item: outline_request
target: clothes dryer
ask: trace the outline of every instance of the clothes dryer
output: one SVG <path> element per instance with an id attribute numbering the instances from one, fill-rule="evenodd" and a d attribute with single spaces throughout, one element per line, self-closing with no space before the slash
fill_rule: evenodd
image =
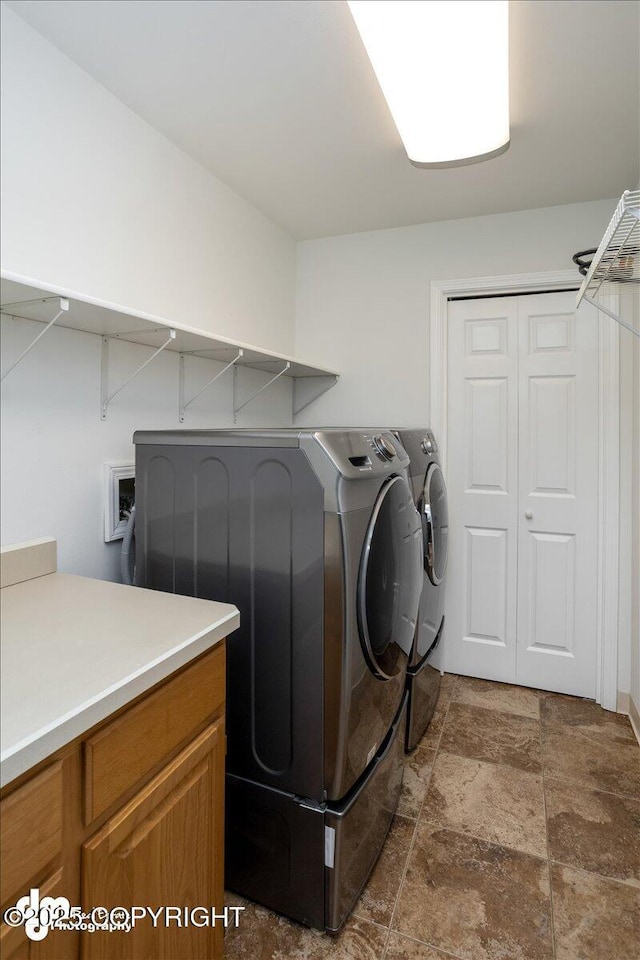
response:
<path id="1" fill-rule="evenodd" d="M 232 889 L 313 927 L 338 930 L 363 887 L 384 840 L 396 806 L 402 778 L 406 707 L 405 680 L 417 622 L 422 583 L 422 529 L 405 473 L 408 458 L 389 432 L 282 430 L 136 432 L 137 582 L 142 586 L 231 602 L 240 609 L 240 628 L 229 638 L 227 652 L 227 884 Z"/>
<path id="2" fill-rule="evenodd" d="M 418 745 L 432 718 L 438 698 L 440 683 L 439 659 L 445 624 L 444 611 L 444 595 L 448 548 L 448 510 L 446 486 L 438 455 L 437 443 L 431 430 L 425 428 L 393 430 L 393 434 L 400 441 L 410 460 L 408 471 L 410 485 L 423 527 L 423 585 L 417 629 L 407 672 L 407 688 L 409 696 L 406 749 L 411 752 Z"/>

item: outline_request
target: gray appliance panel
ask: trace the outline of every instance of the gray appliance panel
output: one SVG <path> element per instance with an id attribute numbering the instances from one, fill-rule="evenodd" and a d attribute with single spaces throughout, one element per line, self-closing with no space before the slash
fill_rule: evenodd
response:
<path id="1" fill-rule="evenodd" d="M 332 932 L 338 931 L 350 913 L 369 876 L 382 848 L 398 803 L 403 779 L 407 704 L 406 693 L 385 744 L 373 763 L 365 778 L 341 806 L 327 808 L 325 822 L 329 831 L 335 831 L 332 838 L 328 835 L 329 844 L 334 843 L 333 865 L 326 868 L 326 929 Z"/>
<path id="2" fill-rule="evenodd" d="M 387 736 L 402 700 L 405 684 L 408 649 L 398 651 L 398 672 L 390 679 L 382 679 L 375 676 L 367 662 L 358 619 L 358 589 L 362 550 L 373 511 L 371 507 L 338 517 L 343 555 L 341 561 L 344 605 L 342 643 L 330 638 L 326 634 L 327 656 L 333 659 L 332 671 L 327 673 L 327 696 L 334 696 L 340 687 L 339 723 L 332 722 L 333 712 L 327 711 L 327 739 L 325 745 L 325 772 L 328 801 L 337 801 L 344 797 L 363 773 Z M 333 597 L 328 596 L 326 603 L 327 615 L 336 608 Z M 420 546 L 415 544 L 415 565 L 420 568 Z M 337 581 L 337 570 L 331 577 L 327 569 L 328 580 Z M 411 614 L 415 620 L 416 610 Z M 333 729 L 333 737 L 328 736 Z"/>
<path id="3" fill-rule="evenodd" d="M 228 638 L 227 769 L 234 774 L 322 801 L 323 797 L 323 546 L 324 528 L 323 491 L 301 449 L 280 447 L 276 458 L 268 448 L 218 448 L 141 444 L 136 447 L 136 474 L 139 493 L 137 511 L 137 579 L 139 586 L 235 603 L 240 612 L 240 627 Z"/>
<path id="4" fill-rule="evenodd" d="M 226 783 L 225 849 L 225 881 L 227 888 L 306 925 L 323 930 L 325 925 L 324 855 L 325 847 L 324 810 L 310 807 L 301 803 L 299 798 L 227 774 Z"/>
<path id="5" fill-rule="evenodd" d="M 440 630 L 444 614 L 444 591 L 442 586 L 438 587 L 433 585 L 425 573 L 423 579 L 423 587 L 420 605 L 418 626 L 409 666 L 417 666 L 424 658 L 433 646 Z"/>
<path id="6" fill-rule="evenodd" d="M 440 586 L 444 579 L 448 558 L 448 534 L 449 530 L 448 513 L 448 500 L 444 476 L 439 464 L 431 463 L 426 473 L 422 495 L 418 503 L 418 508 L 426 520 L 426 529 L 424 546 L 425 552 L 425 570 L 434 586 Z"/>
<path id="7" fill-rule="evenodd" d="M 415 672 L 409 673 L 407 677 L 407 687 L 409 695 L 408 718 L 406 736 L 406 748 L 408 752 L 414 750 L 419 744 L 429 725 L 434 714 L 440 690 L 441 678 L 440 672 L 427 661 Z"/>
<path id="8" fill-rule="evenodd" d="M 427 473 L 432 463 L 440 465 L 437 443 L 432 431 L 428 428 L 393 429 L 392 434 L 397 437 L 410 459 L 408 471 L 410 486 L 417 506 L 423 495 Z M 441 629 L 444 613 L 444 582 L 437 586 L 432 583 L 425 571 L 423 589 L 420 606 L 418 627 L 410 660 L 410 668 L 419 665 L 433 645 Z M 423 445 L 427 441 L 431 444 L 431 450 L 426 452 Z"/>
<path id="9" fill-rule="evenodd" d="M 437 442 L 433 433 L 429 428 L 399 428 L 391 431 L 393 436 L 397 438 L 404 449 L 410 461 L 409 468 L 409 475 L 420 481 L 424 476 L 430 462 L 439 462 Z M 431 450 L 425 449 L 424 443 L 430 444 Z"/>
<path id="10" fill-rule="evenodd" d="M 366 663 L 358 621 L 357 592 L 363 546 L 376 498 L 385 483 L 366 476 L 354 481 L 339 480 L 348 490 L 366 492 L 367 505 L 340 515 L 323 512 L 323 489 L 303 450 L 296 448 L 195 446 L 136 444 L 138 488 L 137 541 L 137 579 L 140 586 L 236 603 L 241 613 L 240 627 L 228 640 L 228 770 L 237 775 L 320 801 L 341 799 L 360 777 L 387 734 L 402 697 L 407 650 L 402 653 L 399 673 L 391 680 L 378 679 Z M 336 471 L 314 441 L 315 451 L 330 468 L 335 481 Z M 343 499 L 359 505 L 360 494 L 346 492 Z"/>
<path id="11" fill-rule="evenodd" d="M 241 429 L 150 431 L 135 431 L 133 440 L 136 445 L 164 445 L 246 447 L 296 447 L 301 446 L 321 448 L 340 475 L 348 479 L 367 479 L 373 477 L 382 477 L 405 470 L 409 463 L 408 457 L 389 430 L 346 430 L 342 428 L 324 428 L 320 430 L 304 430 L 283 427 L 276 429 Z M 386 457 L 380 445 L 379 440 L 390 446 L 394 456 Z"/>
<path id="12" fill-rule="evenodd" d="M 406 729 L 407 699 L 406 694 L 384 743 L 365 774 L 342 804 L 311 806 L 298 797 L 227 774 L 226 782 L 225 880 L 228 888 L 306 925 L 336 933 L 345 922 L 366 882 L 382 848 L 398 803 L 402 783 Z"/>

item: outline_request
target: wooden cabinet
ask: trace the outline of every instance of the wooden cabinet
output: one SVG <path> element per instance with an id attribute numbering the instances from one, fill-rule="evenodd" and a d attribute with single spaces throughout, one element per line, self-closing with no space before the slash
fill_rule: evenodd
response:
<path id="1" fill-rule="evenodd" d="M 199 926 L 203 914 L 193 908 L 206 907 L 210 916 L 211 905 L 221 901 L 216 895 L 222 881 L 223 825 L 219 801 L 224 787 L 224 726 L 221 720 L 206 729 L 95 835 L 83 845 L 83 902 L 111 907 L 151 906 L 156 917 L 158 908 L 179 907 L 181 926 L 175 917 L 166 927 L 164 909 L 155 928 L 149 915 L 141 919 L 130 932 L 98 932 L 84 935 L 83 956 L 90 960 L 132 960 L 142 958 L 205 960 L 221 956 L 221 927 Z M 188 921 L 192 916 L 196 923 L 185 923 L 185 907 Z"/>
<path id="2" fill-rule="evenodd" d="M 96 907 L 151 907 L 157 919 L 155 927 L 149 914 L 138 919 L 131 931 L 50 931 L 42 942 L 29 940 L 23 927 L 0 926 L 0 957 L 4 960 L 198 960 L 222 958 L 223 928 L 212 922 L 212 912 L 223 912 L 224 772 L 224 642 L 217 646 L 4 790 L 0 806 L 2 866 L 0 897 L 3 912 L 35 886 L 43 896 L 64 896 L 87 913 Z"/>
<path id="3" fill-rule="evenodd" d="M 87 824 L 94 820 L 189 738 L 213 715 L 221 711 L 224 704 L 225 676 L 222 648 L 217 648 L 192 665 L 187 667 L 99 731 L 85 740 L 85 815 Z"/>
<path id="4" fill-rule="evenodd" d="M 44 940 L 36 941 L 29 939 L 23 927 L 10 927 L 3 923 L 0 939 L 0 957 L 4 960 L 59 960 L 70 960 L 77 956 L 77 936 L 70 937 L 67 933 L 60 931 L 50 931 Z M 68 895 L 68 887 L 65 883 L 63 868 L 60 868 L 39 884 L 40 898 L 51 897 L 55 898 Z"/>
<path id="5" fill-rule="evenodd" d="M 24 780 L 13 790 L 10 786 L 0 801 L 0 896 L 3 918 L 5 909 L 16 904 L 19 898 L 29 894 L 32 887 L 38 887 L 40 898 L 65 896 L 70 899 L 79 896 L 79 884 L 70 877 L 64 854 L 64 784 L 69 760 L 53 759 L 37 773 Z M 77 954 L 77 936 L 69 936 L 59 931 L 50 931 L 44 940 L 38 941 L 28 938 L 24 926 L 10 926 L 3 921 L 0 925 L 0 957 L 4 960 L 73 960 Z"/>
<path id="6" fill-rule="evenodd" d="M 2 825 L 2 853 L 0 872 L 0 886 L 2 890 L 19 890 L 27 885 L 31 878 L 45 868 L 61 854 L 63 825 L 63 787 L 62 764 L 58 760 L 3 799 L 0 805 L 0 817 Z"/>

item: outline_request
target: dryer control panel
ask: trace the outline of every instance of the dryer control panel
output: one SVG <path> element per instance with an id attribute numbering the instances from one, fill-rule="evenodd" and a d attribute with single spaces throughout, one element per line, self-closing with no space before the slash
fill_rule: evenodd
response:
<path id="1" fill-rule="evenodd" d="M 315 432 L 315 437 L 345 478 L 353 479 L 361 477 L 387 475 L 403 469 L 408 465 L 408 456 L 389 431 L 379 431 L 371 432 L 358 430 L 342 431 L 323 430 Z"/>

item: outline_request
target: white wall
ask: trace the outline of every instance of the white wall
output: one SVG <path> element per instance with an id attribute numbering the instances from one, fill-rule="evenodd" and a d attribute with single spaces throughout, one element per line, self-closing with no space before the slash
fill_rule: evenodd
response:
<path id="1" fill-rule="evenodd" d="M 636 337 L 632 345 L 633 357 L 633 381 L 632 404 L 633 415 L 632 442 L 631 521 L 632 539 L 631 573 L 630 686 L 630 694 L 635 710 L 636 723 L 640 714 L 640 338 Z M 640 329 L 640 300 L 636 294 L 634 306 L 636 329 Z M 640 726 L 636 732 L 640 738 Z"/>
<path id="2" fill-rule="evenodd" d="M 290 236 L 165 139 L 3 5 L 2 14 L 2 269 L 33 279 L 46 288 L 49 284 L 287 353 L 292 352 L 294 330 L 295 244 Z"/>
<path id="3" fill-rule="evenodd" d="M 63 288 L 283 352 L 292 352 L 294 334 L 295 242 L 261 213 L 168 142 L 7 9 L 3 7 L 2 54 L 2 269 L 34 280 L 37 285 Z M 117 580 L 119 543 L 103 543 L 102 471 L 105 460 L 132 460 L 134 428 L 177 428 L 177 355 L 162 354 L 114 401 L 105 424 L 99 420 L 100 337 L 53 328 L 2 386 L 2 543 L 50 535 L 59 538 L 59 570 Z M 184 426 L 231 425 L 231 375 L 188 410 Z M 239 424 L 290 422 L 290 384 L 281 383 L 240 416 Z M 2 318 L 3 370 L 42 327 L 33 323 Z M 111 351 L 113 384 L 123 381 L 152 351 L 118 343 Z M 209 362 L 189 360 L 189 388 L 194 390 L 219 368 Z M 243 383 L 264 384 L 264 374 L 242 371 Z"/>
<path id="4" fill-rule="evenodd" d="M 634 514 L 638 512 L 633 500 L 638 497 L 637 482 L 634 478 L 634 459 L 637 455 L 638 437 L 638 419 L 635 377 L 635 336 L 622 327 L 619 332 L 620 358 L 620 480 L 619 487 L 620 519 L 619 542 L 619 610 L 618 633 L 618 698 L 621 708 L 625 708 L 626 700 L 630 692 L 634 606 L 638 601 L 637 568 L 634 576 L 634 548 L 637 555 L 637 547 L 634 543 Z M 626 322 L 633 325 L 637 298 L 629 288 L 622 288 L 615 307 Z"/>
<path id="5" fill-rule="evenodd" d="M 163 353 L 110 404 L 106 421 L 100 421 L 100 338 L 92 334 L 53 328 L 2 384 L 2 543 L 9 543 L 50 535 L 58 539 L 58 566 L 61 571 L 119 581 L 120 540 L 105 545 L 102 482 L 104 461 L 134 461 L 132 436 L 135 429 L 201 428 L 232 425 L 232 375 L 230 371 L 186 411 L 184 425 L 178 422 L 178 354 Z M 290 423 L 290 384 L 280 383 L 239 415 L 238 425 Z M 152 353 L 151 349 L 123 343 L 112 343 L 110 350 L 110 383 L 117 387 Z M 2 320 L 2 344 L 3 370 L 42 327 L 37 323 L 21 320 Z M 187 394 L 192 395 L 222 366 L 197 358 L 186 358 Z M 264 373 L 244 370 L 240 371 L 242 399 L 266 381 Z"/>
<path id="6" fill-rule="evenodd" d="M 623 709 L 628 695 L 634 703 L 636 722 L 640 713 L 640 339 L 623 329 L 620 333 L 621 365 L 621 407 L 620 430 L 621 449 L 620 498 L 621 520 L 620 526 L 619 627 L 619 653 L 618 676 L 619 701 Z M 640 331 L 640 300 L 636 292 L 628 288 L 622 290 L 620 297 L 620 312 L 622 317 Z M 640 738 L 640 725 L 637 732 Z"/>
<path id="7" fill-rule="evenodd" d="M 615 207 L 615 199 L 380 231 L 302 242 L 298 246 L 296 350 L 344 372 L 339 384 L 299 418 L 305 422 L 424 425 L 429 421 L 429 318 L 430 282 L 436 280 L 571 269 L 571 257 L 576 251 L 597 245 Z"/>

